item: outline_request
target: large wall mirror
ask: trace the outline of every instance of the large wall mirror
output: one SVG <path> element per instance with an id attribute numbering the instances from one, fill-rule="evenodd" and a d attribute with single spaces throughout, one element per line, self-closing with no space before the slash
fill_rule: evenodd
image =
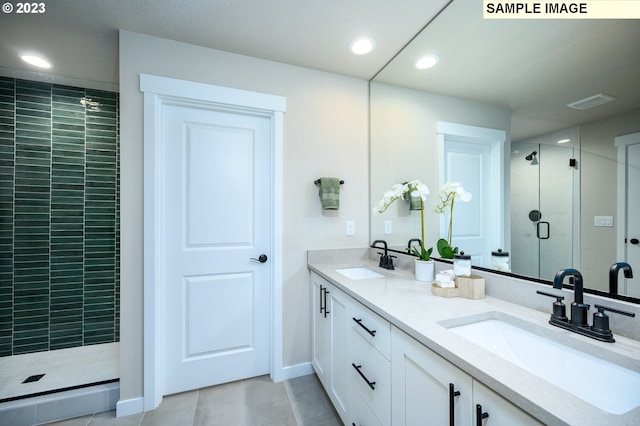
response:
<path id="1" fill-rule="evenodd" d="M 465 188 L 474 188 L 472 202 L 455 204 L 453 220 L 454 244 L 464 250 L 464 234 L 474 232 L 460 219 L 471 211 L 482 211 L 481 223 L 498 221 L 496 228 L 478 234 L 490 240 L 486 246 L 510 252 L 511 273 L 548 282 L 560 268 L 577 267 L 585 277 L 585 288 L 608 294 L 610 265 L 627 260 L 635 269 L 635 279 L 626 279 L 620 273 L 618 295 L 640 303 L 640 215 L 634 204 L 640 200 L 640 38 L 640 20 L 484 20 L 481 1 L 453 0 L 371 81 L 371 196 L 372 208 L 393 184 L 418 179 L 427 184 L 431 192 L 425 213 L 425 243 L 434 247 L 448 219 L 431 211 L 439 186 L 444 182 L 443 160 L 441 126 L 453 123 L 474 129 L 502 131 L 507 135 L 501 143 L 502 156 L 488 167 L 499 168 L 505 181 L 499 185 L 480 182 L 461 182 Z M 382 214 L 372 213 L 370 238 L 386 240 L 391 248 L 404 252 L 410 239 L 420 236 L 420 214 L 403 203 L 395 203 Z M 414 65 L 420 56 L 437 54 L 440 60 L 433 68 L 418 70 Z M 491 268 L 490 252 L 472 258 L 478 266 Z M 490 209 L 483 207 L 489 197 L 502 202 Z M 567 105 L 579 101 L 577 108 Z"/>

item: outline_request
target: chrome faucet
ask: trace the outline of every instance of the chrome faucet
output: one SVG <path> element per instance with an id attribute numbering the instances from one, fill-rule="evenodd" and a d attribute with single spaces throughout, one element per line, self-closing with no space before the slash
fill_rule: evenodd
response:
<path id="1" fill-rule="evenodd" d="M 618 273 L 621 268 L 624 272 L 624 278 L 633 278 L 633 274 L 631 266 L 625 262 L 617 262 L 612 265 L 609 272 L 609 292 L 612 294 L 618 294 Z"/>
<path id="2" fill-rule="evenodd" d="M 587 316 L 589 305 L 584 304 L 583 297 L 583 278 L 580 272 L 575 269 L 565 269 L 558 271 L 554 279 L 553 287 L 561 290 L 563 281 L 566 276 L 573 276 L 574 280 L 574 301 L 571 305 L 571 316 L 570 323 L 575 326 L 584 327 L 588 326 Z"/>
<path id="3" fill-rule="evenodd" d="M 587 315 L 589 308 L 589 304 L 584 304 L 583 297 L 583 278 L 580 272 L 575 269 L 564 269 L 557 272 L 552 286 L 557 289 L 561 289 L 564 278 L 571 275 L 574 279 L 574 301 L 571 305 L 571 317 L 570 319 L 565 316 L 565 307 L 562 302 L 564 296 L 538 291 L 536 293 L 557 299 L 553 306 L 553 312 L 549 321 L 550 324 L 591 338 L 606 342 L 616 342 L 609 327 L 609 318 L 605 311 L 627 316 L 631 317 L 635 317 L 634 313 L 620 310 L 600 305 L 594 305 L 598 312 L 594 313 L 593 318 L 593 325 L 589 326 L 587 319 Z M 611 269 L 610 276 L 616 277 L 618 270 L 624 266 L 614 268 L 614 264 Z M 629 274 L 631 274 L 629 266 Z"/>
<path id="4" fill-rule="evenodd" d="M 389 255 L 386 241 L 382 240 L 376 240 L 372 242 L 370 248 L 381 248 L 376 245 L 379 243 L 383 244 L 384 253 L 377 252 L 380 254 L 379 268 L 380 267 L 390 270 L 394 270 L 393 260 L 394 256 Z"/>

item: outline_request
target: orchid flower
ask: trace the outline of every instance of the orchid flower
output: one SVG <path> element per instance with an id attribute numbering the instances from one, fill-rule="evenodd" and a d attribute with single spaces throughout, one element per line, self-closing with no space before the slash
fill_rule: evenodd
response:
<path id="1" fill-rule="evenodd" d="M 412 248 L 415 254 L 422 260 L 430 260 L 430 256 L 433 248 L 425 249 L 424 242 L 424 204 L 430 192 L 427 186 L 418 180 L 414 180 L 400 184 L 394 184 L 391 189 L 385 192 L 383 197 L 373 209 L 374 213 L 383 213 L 392 203 L 398 199 L 406 199 L 409 197 L 419 197 L 421 201 L 421 237 L 422 235 L 420 251 L 414 248 Z"/>
<path id="2" fill-rule="evenodd" d="M 437 245 L 438 251 L 443 258 L 453 258 L 453 255 L 458 252 L 458 248 L 451 247 L 453 210 L 454 204 L 456 199 L 466 202 L 470 201 L 472 198 L 472 193 L 465 191 L 461 184 L 457 182 L 454 183 L 448 182 L 441 186 L 438 196 L 438 203 L 434 208 L 434 212 L 442 214 L 448 211 L 449 215 L 449 226 L 448 235 L 446 240 L 442 238 L 439 240 Z"/>

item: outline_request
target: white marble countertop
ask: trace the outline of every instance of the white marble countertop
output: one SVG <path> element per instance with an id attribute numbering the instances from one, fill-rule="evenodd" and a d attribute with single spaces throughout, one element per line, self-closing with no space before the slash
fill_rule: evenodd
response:
<path id="1" fill-rule="evenodd" d="M 605 353 L 619 359 L 634 371 L 640 371 L 640 342 L 616 335 L 616 343 L 603 343 L 547 324 L 552 306 L 549 302 L 549 313 L 544 313 L 490 296 L 477 300 L 437 297 L 431 293 L 430 284 L 416 281 L 412 272 L 399 269 L 389 271 L 378 267 L 376 262 L 362 258 L 355 262 L 345 263 L 332 259 L 325 263 L 310 261 L 309 268 L 334 284 L 340 289 L 467 373 L 545 424 L 556 425 L 564 424 L 569 425 L 640 425 L 640 407 L 620 415 L 611 414 L 592 405 L 529 372 L 474 344 L 441 325 L 441 321 L 490 312 L 500 312 L 525 321 L 533 327 L 543 327 L 546 333 L 557 333 L 560 338 L 570 346 L 585 348 L 592 354 Z M 363 265 L 383 274 L 385 278 L 350 280 L 333 269 Z M 640 389 L 634 389 L 635 394 L 640 393 Z"/>

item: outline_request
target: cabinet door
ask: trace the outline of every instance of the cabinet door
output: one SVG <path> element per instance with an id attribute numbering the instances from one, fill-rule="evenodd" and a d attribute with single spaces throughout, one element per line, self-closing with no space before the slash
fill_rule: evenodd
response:
<path id="1" fill-rule="evenodd" d="M 330 346 L 331 363 L 330 376 L 330 383 L 327 390 L 336 410 L 345 424 L 348 419 L 348 409 L 349 405 L 348 400 L 349 391 L 348 372 L 348 362 L 349 344 L 348 337 L 349 324 L 347 321 L 349 309 L 349 297 L 345 294 L 336 288 L 332 287 L 328 298 L 331 339 Z"/>
<path id="2" fill-rule="evenodd" d="M 472 421 L 472 381 L 471 377 L 397 328 L 392 327 L 391 338 L 392 368 L 392 425 L 410 425 L 422 424 L 437 425 L 470 425 Z"/>
<path id="3" fill-rule="evenodd" d="M 487 413 L 488 417 L 481 423 L 485 426 L 510 426 L 517 425 L 519 426 L 540 425 L 544 424 L 539 422 L 524 411 L 509 402 L 479 382 L 475 380 L 473 382 L 473 400 L 474 422 L 476 422 L 477 415 L 476 410 L 477 405 L 480 405 L 480 409 L 481 413 Z"/>
<path id="4" fill-rule="evenodd" d="M 329 298 L 330 294 L 327 294 L 330 284 L 315 273 L 311 273 L 311 278 L 312 304 L 311 308 L 312 330 L 312 365 L 318 377 L 326 389 L 329 385 L 330 355 L 330 320 L 325 305 Z"/>

